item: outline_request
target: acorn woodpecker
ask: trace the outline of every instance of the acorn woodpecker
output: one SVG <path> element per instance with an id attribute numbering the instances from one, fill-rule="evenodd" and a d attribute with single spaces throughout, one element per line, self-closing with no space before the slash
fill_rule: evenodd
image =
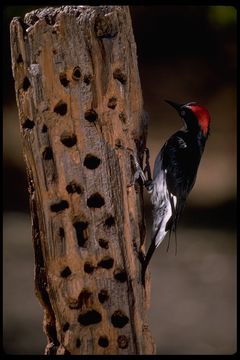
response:
<path id="1" fill-rule="evenodd" d="M 134 157 L 136 171 L 134 176 L 134 180 L 141 177 L 147 190 L 151 195 L 151 202 L 153 206 L 152 240 L 146 256 L 142 256 L 142 282 L 145 283 L 145 273 L 150 260 L 155 250 L 163 240 L 169 230 L 169 237 L 172 231 L 176 232 L 177 225 L 181 214 L 184 208 L 187 197 L 194 185 L 196 178 L 198 168 L 204 149 L 206 141 L 209 135 L 210 123 L 210 116 L 208 110 L 195 102 L 189 102 L 185 104 L 178 104 L 174 102 L 166 100 L 167 103 L 174 107 L 184 122 L 184 127 L 172 135 L 163 146 L 158 155 L 154 164 L 153 179 L 151 177 L 151 173 L 148 161 L 150 155 L 147 152 L 146 166 L 143 172 L 136 158 Z"/>

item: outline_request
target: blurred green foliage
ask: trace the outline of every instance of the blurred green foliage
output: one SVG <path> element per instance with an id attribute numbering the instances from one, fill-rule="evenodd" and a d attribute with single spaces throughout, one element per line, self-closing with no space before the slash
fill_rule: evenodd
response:
<path id="1" fill-rule="evenodd" d="M 237 16 L 237 12 L 235 7 L 231 6 L 209 6 L 208 16 L 209 22 L 213 25 L 217 27 L 224 27 L 234 25 L 236 24 Z"/>

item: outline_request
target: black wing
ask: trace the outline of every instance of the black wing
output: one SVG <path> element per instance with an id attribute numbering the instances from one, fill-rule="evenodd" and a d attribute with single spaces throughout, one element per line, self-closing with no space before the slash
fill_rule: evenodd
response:
<path id="1" fill-rule="evenodd" d="M 197 147 L 192 142 L 187 132 L 178 131 L 166 142 L 161 151 L 162 157 L 162 168 L 166 173 L 166 179 L 167 183 L 168 191 L 174 195 L 179 199 L 185 199 L 195 183 L 197 171 L 200 159 L 200 154 Z"/>
<path id="2" fill-rule="evenodd" d="M 173 215 L 169 220 L 166 229 L 176 231 L 176 227 L 180 216 L 183 210 L 187 197 L 195 182 L 198 167 L 200 159 L 200 154 L 197 147 L 193 143 L 187 132 L 182 131 L 178 131 L 166 142 L 161 151 L 162 159 L 162 168 L 166 175 L 166 179 Z M 176 206 L 174 203 L 171 194 L 177 197 L 177 201 Z"/>

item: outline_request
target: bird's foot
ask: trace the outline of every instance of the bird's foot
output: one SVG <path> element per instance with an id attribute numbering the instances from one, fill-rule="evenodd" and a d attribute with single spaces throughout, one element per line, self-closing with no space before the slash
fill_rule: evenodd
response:
<path id="1" fill-rule="evenodd" d="M 146 155 L 145 162 L 145 166 L 143 171 L 148 180 L 146 181 L 152 181 L 151 172 L 150 163 L 149 158 L 150 160 L 150 153 L 148 148 L 144 148 L 146 149 L 144 151 Z"/>
<path id="2" fill-rule="evenodd" d="M 132 155 L 131 154 L 133 160 L 135 171 L 133 178 L 133 183 L 134 183 L 140 178 L 142 179 L 143 183 L 146 181 L 146 178 L 144 173 L 141 167 L 135 154 L 133 152 Z"/>
<path id="3" fill-rule="evenodd" d="M 137 158 L 133 151 L 131 149 L 131 157 L 133 162 L 134 168 L 135 171 L 133 177 L 133 181 L 127 186 L 129 187 L 133 186 L 137 181 L 140 177 L 142 180 L 143 184 L 148 192 L 151 193 L 153 188 L 153 184 L 151 176 L 151 171 L 149 161 L 149 149 L 147 148 L 145 148 L 146 158 L 146 162 L 144 170 L 142 170 Z"/>

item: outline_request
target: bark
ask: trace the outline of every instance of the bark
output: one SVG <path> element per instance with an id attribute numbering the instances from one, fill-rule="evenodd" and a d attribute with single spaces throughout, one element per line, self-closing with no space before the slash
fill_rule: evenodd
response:
<path id="1" fill-rule="evenodd" d="M 137 64 L 136 49 L 128 6 L 63 6 L 59 8 L 39 9 L 25 15 L 25 19 L 13 18 L 10 29 L 11 39 L 12 64 L 24 154 L 28 177 L 35 258 L 35 284 L 36 294 L 44 309 L 44 328 L 48 341 L 45 354 L 154 354 L 155 348 L 147 323 L 147 311 L 149 304 L 149 278 L 145 290 L 141 283 L 141 267 L 139 256 L 145 240 L 142 188 L 141 184 L 131 186 L 134 171 L 131 160 L 132 150 L 142 161 L 146 138 L 147 122 L 145 116 Z"/>

